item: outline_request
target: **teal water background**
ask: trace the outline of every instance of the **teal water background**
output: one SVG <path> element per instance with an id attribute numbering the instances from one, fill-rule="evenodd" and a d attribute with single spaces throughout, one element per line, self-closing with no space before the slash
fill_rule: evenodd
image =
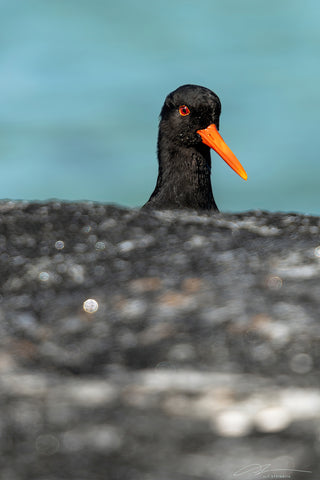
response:
<path id="1" fill-rule="evenodd" d="M 93 200 L 137 207 L 147 200 L 155 185 L 157 173 L 156 144 L 159 113 L 166 94 L 184 83 L 196 83 L 214 90 L 222 100 L 221 134 L 247 170 L 248 182 L 243 181 L 213 152 L 213 190 L 219 208 L 224 211 L 240 211 L 258 208 L 262 209 L 320 214 L 320 3 L 316 0 L 206 0 L 118 1 L 86 0 L 0 0 L 0 198 L 39 200 L 54 198 L 69 200 Z"/>

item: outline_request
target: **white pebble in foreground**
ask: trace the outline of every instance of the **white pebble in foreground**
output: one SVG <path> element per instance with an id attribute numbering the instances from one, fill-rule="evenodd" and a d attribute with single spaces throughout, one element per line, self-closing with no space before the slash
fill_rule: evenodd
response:
<path id="1" fill-rule="evenodd" d="M 93 299 L 87 299 L 83 304 L 83 310 L 88 313 L 94 313 L 98 311 L 99 306 L 97 301 Z"/>

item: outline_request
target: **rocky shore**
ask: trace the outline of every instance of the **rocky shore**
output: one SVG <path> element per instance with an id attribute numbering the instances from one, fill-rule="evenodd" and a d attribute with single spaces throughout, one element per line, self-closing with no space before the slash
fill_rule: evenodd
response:
<path id="1" fill-rule="evenodd" d="M 1 201 L 0 206 L 0 407 L 1 478 L 8 480 L 212 480 L 267 478 L 320 479 L 320 217 L 256 211 L 237 214 L 202 214 L 192 211 L 142 211 L 89 202 L 69 203 L 54 201 L 43 203 Z"/>

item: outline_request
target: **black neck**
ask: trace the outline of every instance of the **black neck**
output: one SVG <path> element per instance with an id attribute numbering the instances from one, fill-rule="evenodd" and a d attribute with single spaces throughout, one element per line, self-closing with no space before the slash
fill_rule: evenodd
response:
<path id="1" fill-rule="evenodd" d="M 155 208 L 169 209 L 180 208 L 190 208 L 200 210 L 218 210 L 215 202 L 213 196 L 210 176 L 211 170 L 210 148 L 202 143 L 192 146 L 175 145 L 177 143 L 169 142 L 165 135 L 162 135 L 160 130 L 158 141 L 158 150 L 159 172 L 156 187 L 147 204 Z"/>

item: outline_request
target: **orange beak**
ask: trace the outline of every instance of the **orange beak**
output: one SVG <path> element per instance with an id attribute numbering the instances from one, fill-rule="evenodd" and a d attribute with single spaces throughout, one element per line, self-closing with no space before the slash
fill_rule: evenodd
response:
<path id="1" fill-rule="evenodd" d="M 236 157 L 224 141 L 217 129 L 216 125 L 210 124 L 207 128 L 202 130 L 198 130 L 197 133 L 201 136 L 202 142 L 217 152 L 233 170 L 245 180 L 247 180 L 247 174 L 237 158 Z"/>

